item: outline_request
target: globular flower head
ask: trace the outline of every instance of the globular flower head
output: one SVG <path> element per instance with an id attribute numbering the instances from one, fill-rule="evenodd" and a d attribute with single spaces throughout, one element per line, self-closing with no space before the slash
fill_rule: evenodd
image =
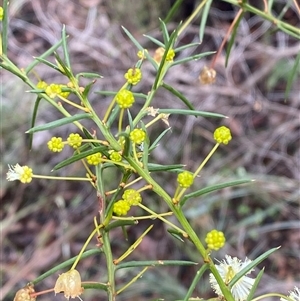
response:
<path id="1" fill-rule="evenodd" d="M 141 59 L 145 59 L 146 58 L 145 53 L 147 52 L 148 54 L 148 50 L 146 49 L 142 49 L 144 50 L 140 50 L 137 52 L 137 56 Z"/>
<path id="2" fill-rule="evenodd" d="M 138 84 L 140 81 L 142 77 L 142 74 L 140 69 L 138 68 L 130 68 L 124 76 L 128 83 L 134 85 Z"/>
<path id="3" fill-rule="evenodd" d="M 193 183 L 194 179 L 193 174 L 188 171 L 184 171 L 180 173 L 179 173 L 177 177 L 177 181 L 180 187 L 186 188 L 190 187 Z"/>
<path id="4" fill-rule="evenodd" d="M 220 231 L 218 231 L 214 229 L 208 233 L 207 234 L 205 240 L 209 249 L 214 250 L 218 250 L 224 246 L 226 240 L 225 239 L 224 233 Z"/>
<path id="5" fill-rule="evenodd" d="M 166 61 L 168 62 L 172 62 L 174 57 L 175 57 L 175 51 L 173 49 L 169 49 L 167 54 L 166 57 Z"/>
<path id="6" fill-rule="evenodd" d="M 128 202 L 130 206 L 134 205 L 138 205 L 142 200 L 142 198 L 139 192 L 133 189 L 129 189 L 125 190 L 122 196 L 123 199 Z"/>
<path id="7" fill-rule="evenodd" d="M 130 209 L 130 204 L 125 200 L 119 200 L 115 202 L 113 206 L 113 212 L 117 215 L 119 216 L 126 215 Z"/>
<path id="8" fill-rule="evenodd" d="M 75 149 L 76 149 L 81 146 L 82 141 L 82 137 L 77 133 L 71 133 L 67 139 L 68 144 Z"/>
<path id="9" fill-rule="evenodd" d="M 47 88 L 48 84 L 44 81 L 40 80 L 37 84 L 37 86 L 35 86 L 39 89 L 44 90 Z"/>
<path id="10" fill-rule="evenodd" d="M 115 99 L 118 105 L 123 109 L 130 108 L 133 104 L 135 100 L 132 92 L 126 89 L 123 89 L 117 93 L 115 97 Z"/>
<path id="11" fill-rule="evenodd" d="M 7 173 L 7 178 L 5 178 L 9 181 L 19 180 L 23 183 L 30 183 L 32 180 L 33 172 L 32 174 L 32 169 L 27 166 L 21 166 L 18 164 L 14 165 L 16 166 L 10 166 L 9 164 L 9 169 Z"/>
<path id="12" fill-rule="evenodd" d="M 230 255 L 225 255 L 225 260 L 221 261 L 219 265 L 215 265 L 221 277 L 226 285 L 231 281 L 234 276 L 244 268 L 252 262 L 247 257 L 243 263 L 240 259 L 234 257 L 233 259 Z M 256 280 L 246 276 L 246 275 L 252 272 L 255 269 L 251 269 L 235 283 L 231 289 L 231 292 L 233 296 L 235 301 L 244 301 L 246 300 L 253 285 Z M 215 278 L 213 274 L 210 274 L 209 279 L 211 286 L 215 292 L 218 296 L 222 297 L 223 295 L 218 283 Z"/>
<path id="13" fill-rule="evenodd" d="M 112 151 L 110 154 L 110 159 L 115 162 L 120 162 L 122 161 L 122 157 L 120 153 L 115 151 Z"/>
<path id="14" fill-rule="evenodd" d="M 294 290 L 293 291 L 289 291 L 289 295 L 288 296 L 291 300 L 296 301 L 300 301 L 300 289 L 298 287 L 294 287 Z M 282 301 L 286 301 L 286 299 L 282 298 L 279 299 Z"/>
<path id="15" fill-rule="evenodd" d="M 214 139 L 215 139 L 217 143 L 223 143 L 223 144 L 227 145 L 232 138 L 231 134 L 230 129 L 224 126 L 222 126 L 218 128 L 214 131 Z"/>
<path id="16" fill-rule="evenodd" d="M 36 296 L 32 296 L 33 292 L 34 294 L 35 292 L 34 288 L 32 284 L 29 284 L 22 288 L 23 289 L 18 290 L 15 296 L 13 301 L 34 301 L 36 300 Z"/>
<path id="17" fill-rule="evenodd" d="M 200 79 L 201 84 L 211 84 L 215 82 L 216 78 L 216 71 L 214 69 L 210 68 L 209 68 L 205 66 L 201 72 L 199 76 L 199 81 Z"/>
<path id="18" fill-rule="evenodd" d="M 131 131 L 129 136 L 130 140 L 137 144 L 141 144 L 145 139 L 146 138 L 146 134 L 144 130 L 140 129 L 133 129 L 135 130 Z"/>
<path id="19" fill-rule="evenodd" d="M 64 293 L 65 298 L 69 299 L 70 297 L 73 298 L 79 297 L 79 295 L 81 295 L 83 291 L 83 287 L 81 285 L 81 279 L 80 275 L 78 271 L 74 269 L 72 269 L 67 272 L 60 275 L 58 278 L 54 287 L 54 290 L 55 294 L 62 292 Z"/>
<path id="20" fill-rule="evenodd" d="M 53 84 L 48 85 L 45 90 L 45 93 L 51 98 L 55 98 L 57 95 L 62 93 L 61 88 L 61 86 L 57 84 L 51 83 Z"/>
<path id="21" fill-rule="evenodd" d="M 64 146 L 64 144 L 61 137 L 52 137 L 50 141 L 49 140 L 47 144 L 49 149 L 49 150 L 53 152 L 61 152 L 63 150 Z"/>
<path id="22" fill-rule="evenodd" d="M 0 6 L 0 21 L 2 21 L 4 16 L 4 11 L 2 6 Z"/>
<path id="23" fill-rule="evenodd" d="M 96 153 L 91 155 L 90 155 L 86 157 L 88 164 L 93 165 L 97 165 L 101 163 L 102 154 L 100 153 Z"/>

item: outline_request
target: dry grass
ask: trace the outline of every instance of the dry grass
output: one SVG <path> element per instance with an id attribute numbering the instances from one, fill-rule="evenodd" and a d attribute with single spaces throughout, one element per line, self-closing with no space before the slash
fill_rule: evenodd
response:
<path id="1" fill-rule="evenodd" d="M 255 16 L 248 16 L 242 23 L 227 68 L 224 68 L 225 56 L 220 56 L 216 66 L 218 74 L 217 82 L 212 86 L 201 86 L 198 81 L 199 72 L 210 62 L 202 60 L 175 67 L 166 78 L 166 82 L 181 91 L 199 110 L 216 112 L 229 116 L 226 120 L 195 118 L 170 117 L 172 132 L 161 146 L 155 151 L 152 159 L 160 163 L 182 162 L 192 169 L 208 153 L 212 145 L 211 132 L 220 124 L 226 124 L 231 128 L 234 138 L 230 145 L 220 149 L 196 183 L 200 187 L 246 176 L 256 179 L 253 184 L 209 194 L 200 200 L 191 200 L 186 206 L 186 213 L 201 237 L 213 227 L 223 229 L 228 239 L 227 247 L 216 255 L 219 259 L 225 254 L 254 258 L 270 248 L 281 245 L 281 249 L 264 262 L 266 270 L 259 293 L 274 291 L 285 293 L 300 281 L 298 266 L 300 242 L 299 227 L 299 210 L 300 150 L 299 139 L 300 79 L 296 79 L 288 99 L 284 97 L 287 75 L 299 50 L 300 43 L 279 32 L 273 32 L 268 23 Z M 11 2 L 10 46 L 9 57 L 20 66 L 26 66 L 29 62 L 59 40 L 62 24 L 66 24 L 67 31 L 70 35 L 69 48 L 74 71 L 95 71 L 105 76 L 95 84 L 95 90 L 115 90 L 123 84 L 123 73 L 136 62 L 136 51 L 119 26 L 125 24 L 150 52 L 155 49 L 142 34 L 147 30 L 147 34 L 160 37 L 159 31 L 154 25 L 156 16 L 160 14 L 159 5 L 155 6 L 150 20 L 143 16 L 135 19 L 133 14 L 143 8 L 132 5 L 114 9 L 113 1 L 58 1 L 20 0 Z M 2 233 L 1 264 L 2 288 L 0 293 L 4 301 L 12 300 L 16 290 L 56 264 L 78 253 L 81 245 L 91 229 L 93 216 L 97 214 L 97 201 L 93 190 L 86 186 L 57 182 L 36 181 L 27 186 L 10 183 L 3 180 L 1 184 L 1 229 Z M 2 179 L 5 179 L 6 165 L 18 163 L 32 165 L 37 172 L 47 174 L 53 166 L 68 155 L 51 156 L 44 146 L 49 138 L 59 132 L 36 134 L 32 152 L 27 151 L 27 137 L 23 134 L 29 127 L 30 114 L 34 100 L 31 94 L 24 94 L 24 85 L 9 74 L 3 73 L 3 86 L 1 126 Z M 172 271 L 176 277 L 170 278 L 168 270 L 152 270 L 119 300 L 152 300 L 162 293 L 168 301 L 182 297 L 195 270 L 186 268 Z M 198 256 L 191 246 L 178 243 L 168 236 L 163 225 L 156 222 L 153 232 L 136 251 L 135 258 L 184 258 L 198 261 Z M 186 51 L 179 56 L 218 49 L 233 16 L 217 8 L 212 9 L 204 41 L 195 49 Z M 104 259 L 99 256 L 81 262 L 82 278 L 87 279 L 105 280 Z M 176 98 L 162 89 L 153 103 L 155 107 L 182 107 Z M 143 81 L 138 88 L 147 93 L 154 78 L 153 70 L 145 63 Z M 49 122 L 60 116 L 45 104 L 38 116 L 38 123 Z M 198 40 L 198 26 L 194 25 L 189 27 L 181 38 L 180 44 Z M 127 244 L 118 230 L 111 235 L 115 254 L 119 253 Z M 111 98 L 92 94 L 91 100 L 101 115 Z M 56 82 L 61 80 L 57 75 L 40 65 L 37 74 L 44 80 Z M 107 300 L 88 290 L 84 296 L 84 301 Z M 149 196 L 148 204 L 158 210 L 165 208 L 160 201 Z M 38 289 L 52 288 L 55 275 L 42 282 Z M 130 229 L 131 239 L 138 236 L 146 224 Z M 173 188 L 168 176 L 161 175 L 160 181 L 172 192 Z M 119 275 L 120 283 L 128 281 L 131 271 Z M 75 165 L 62 173 L 79 173 L 79 166 Z M 62 300 L 60 296 L 55 297 L 48 295 L 37 300 Z M 208 294 L 207 284 L 203 283 L 197 289 Z M 66 136 L 71 128 L 61 128 L 59 134 Z M 151 137 L 156 137 L 161 129 L 151 131 Z M 289 11 L 292 20 L 297 19 L 294 11 Z"/>

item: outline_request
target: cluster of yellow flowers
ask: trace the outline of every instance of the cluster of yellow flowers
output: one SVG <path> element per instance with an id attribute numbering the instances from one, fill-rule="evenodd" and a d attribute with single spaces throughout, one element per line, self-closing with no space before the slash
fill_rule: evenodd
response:
<path id="1" fill-rule="evenodd" d="M 64 98 L 66 98 L 68 97 L 70 93 L 69 89 L 67 85 L 60 84 L 56 84 L 52 83 L 48 85 L 45 81 L 39 81 L 37 84 L 37 88 L 43 90 L 50 98 L 54 98 L 59 95 Z"/>
<path id="2" fill-rule="evenodd" d="M 120 216 L 122 215 L 126 215 L 132 206 L 135 206 L 142 202 L 142 198 L 139 192 L 133 189 L 128 189 L 126 190 L 125 190 L 122 196 L 122 199 L 115 202 L 113 206 L 113 211 L 116 215 Z"/>

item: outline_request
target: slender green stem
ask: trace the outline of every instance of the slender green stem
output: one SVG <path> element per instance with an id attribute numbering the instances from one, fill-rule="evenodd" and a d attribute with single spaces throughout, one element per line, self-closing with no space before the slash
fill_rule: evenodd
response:
<path id="1" fill-rule="evenodd" d="M 145 102 L 143 107 L 139 112 L 133 121 L 133 126 L 135 127 L 141 119 L 142 118 L 147 114 L 147 110 L 146 109 L 148 108 L 152 101 L 156 92 L 155 88 L 154 90 L 153 88 L 148 95 L 148 96 Z"/>
<path id="2" fill-rule="evenodd" d="M 69 100 L 62 96 L 58 94 L 57 97 L 66 103 L 76 108 L 85 112 L 89 112 L 89 110 L 88 109 L 77 104 L 72 101 Z"/>
<path id="3" fill-rule="evenodd" d="M 144 269 L 133 278 L 132 279 L 132 280 L 125 285 L 120 289 L 117 292 L 117 294 L 119 294 L 127 288 L 132 284 L 135 282 L 146 272 L 149 267 L 145 267 Z"/>
<path id="4" fill-rule="evenodd" d="M 172 228 L 176 230 L 180 233 L 185 237 L 187 237 L 187 233 L 169 221 L 164 218 L 159 214 L 156 213 L 147 207 L 142 204 L 139 204 L 137 205 L 146 211 L 162 221 L 166 224 L 170 226 Z"/>
<path id="5" fill-rule="evenodd" d="M 190 24 L 200 11 L 205 4 L 206 4 L 207 0 L 203 0 L 197 7 L 191 15 L 184 23 L 181 27 L 179 31 L 178 32 L 178 36 L 183 32 L 186 27 Z"/>
<path id="6" fill-rule="evenodd" d="M 120 111 L 119 121 L 118 125 L 118 129 L 119 133 L 122 132 L 122 125 L 124 113 L 124 109 L 122 108 Z"/>
<path id="7" fill-rule="evenodd" d="M 46 179 L 55 180 L 63 180 L 80 181 L 85 181 L 92 182 L 92 179 L 88 178 L 74 177 L 67 177 L 53 176 L 37 175 L 32 175 L 32 178 Z"/>
<path id="8" fill-rule="evenodd" d="M 107 272 L 108 284 L 108 291 L 107 289 L 108 295 L 108 301 L 115 301 L 116 292 L 115 283 L 115 266 L 113 262 L 113 259 L 111 247 L 110 243 L 109 232 L 103 231 L 101 231 L 102 233 L 103 249 L 106 259 Z"/>
<path id="9" fill-rule="evenodd" d="M 89 243 L 94 236 L 99 230 L 99 229 L 103 228 L 103 225 L 101 224 L 93 230 L 85 242 L 80 252 L 76 258 L 76 259 L 71 268 L 71 270 L 76 268 L 77 265 L 82 256 L 82 255 L 86 248 Z"/>
<path id="10" fill-rule="evenodd" d="M 156 214 L 156 213 L 151 215 L 143 216 L 139 216 L 121 217 L 113 216 L 112 218 L 115 220 L 122 220 L 126 221 L 139 220 L 143 220 L 156 219 L 160 217 L 169 216 L 173 215 L 173 212 L 165 212 L 167 213 Z"/>
<path id="11" fill-rule="evenodd" d="M 103 120 L 104 125 L 107 121 L 109 117 L 116 102 L 116 97 L 114 97 L 111 102 L 107 110 L 106 111 L 105 115 L 103 119 Z M 119 92 L 124 89 L 128 86 L 128 85 L 127 81 L 119 90 L 118 92 Z"/>
<path id="12" fill-rule="evenodd" d="M 188 301 L 190 297 L 195 289 L 200 279 L 204 273 L 209 267 L 209 266 L 207 263 L 203 265 L 202 266 L 197 272 L 187 292 L 183 301 Z"/>
<path id="13" fill-rule="evenodd" d="M 258 16 L 262 17 L 262 18 L 271 22 L 280 29 L 288 34 L 300 39 L 300 29 L 288 23 L 282 21 L 272 15 L 268 12 L 262 11 L 252 6 L 246 2 L 237 0 L 223 0 L 226 2 L 233 4 L 242 8 L 246 11 L 250 12 Z"/>
<path id="14" fill-rule="evenodd" d="M 108 283 L 108 293 L 109 301 L 115 301 L 115 266 L 113 262 L 112 250 L 111 249 L 109 233 L 102 228 L 100 231 L 100 238 L 103 245 L 103 251 L 105 255 L 106 260 Z M 106 197 L 104 189 L 103 170 L 101 165 L 96 165 L 97 187 L 97 193 L 99 201 L 99 205 L 100 219 L 101 223 L 104 225 L 105 221 L 106 207 Z"/>
<path id="15" fill-rule="evenodd" d="M 139 175 L 143 177 L 147 182 L 153 186 L 153 191 L 163 198 L 169 207 L 174 213 L 174 214 L 182 226 L 184 230 L 188 233 L 190 240 L 192 241 L 199 252 L 203 259 L 208 259 L 209 261 L 210 269 L 217 281 L 224 296 L 227 301 L 235 301 L 229 289 L 225 284 L 215 266 L 213 262 L 207 255 L 206 249 L 204 247 L 199 238 L 190 224 L 179 206 L 174 205 L 171 198 L 163 188 L 146 172 L 139 165 L 134 159 L 130 157 L 126 157 L 127 162 L 134 167 Z"/>
<path id="16" fill-rule="evenodd" d="M 91 117 L 95 123 L 98 127 L 105 138 L 113 148 L 114 150 L 119 151 L 121 150 L 121 147 L 117 141 L 113 136 L 112 134 L 103 122 L 101 121 L 91 105 L 86 97 L 83 97 L 82 93 L 76 92 L 76 94 L 78 97 L 83 103 L 86 108 L 88 108 L 89 112 L 91 113 L 92 117 Z M 79 87 L 77 82 L 75 83 L 76 89 L 76 91 L 79 91 Z"/>
<path id="17" fill-rule="evenodd" d="M 269 294 L 265 294 L 252 299 L 251 301 L 256 301 L 267 298 L 272 297 L 276 297 L 283 298 L 288 301 L 294 301 L 294 299 L 288 297 L 282 294 L 276 293 L 267 293 Z"/>
<path id="18" fill-rule="evenodd" d="M 116 265 L 122 261 L 130 255 L 138 246 L 153 227 L 153 225 L 150 225 L 140 236 L 123 254 L 117 259 L 114 260 L 114 264 Z"/>
<path id="19" fill-rule="evenodd" d="M 217 143 L 207 156 L 198 168 L 193 175 L 194 178 L 198 175 L 208 161 L 212 156 L 219 146 L 219 143 Z"/>
<path id="20" fill-rule="evenodd" d="M 194 171 L 193 178 L 194 178 L 198 175 L 208 161 L 212 156 L 217 149 L 219 145 L 219 143 L 218 142 L 206 157 L 195 172 Z M 184 193 L 187 189 L 188 188 L 183 188 L 180 192 L 176 198 L 176 200 L 178 200 L 179 201 L 181 197 L 182 197 Z"/>

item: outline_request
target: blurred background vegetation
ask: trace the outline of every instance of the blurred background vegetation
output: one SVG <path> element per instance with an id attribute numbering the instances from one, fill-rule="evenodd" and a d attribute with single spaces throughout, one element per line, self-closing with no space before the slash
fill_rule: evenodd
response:
<path id="1" fill-rule="evenodd" d="M 255 179 L 252 184 L 222 190 L 188 202 L 185 208 L 186 214 L 201 238 L 214 227 L 224 231 L 227 238 L 226 247 L 213 255 L 220 260 L 227 254 L 241 258 L 254 258 L 272 247 L 282 247 L 258 267 L 267 267 L 259 289 L 260 294 L 273 291 L 285 293 L 300 283 L 299 266 L 300 233 L 299 212 L 300 149 L 299 140 L 300 116 L 300 83 L 298 71 L 288 98 L 285 97 L 287 79 L 300 48 L 299 40 L 277 30 L 270 22 L 250 13 L 246 13 L 240 24 L 227 68 L 225 68 L 225 51 L 216 62 L 217 79 L 215 84 L 208 86 L 201 85 L 198 78 L 203 67 L 209 64 L 212 57 L 174 67 L 166 78 L 166 82 L 181 91 L 198 110 L 220 113 L 229 116 L 226 120 L 171 116 L 169 121 L 172 131 L 155 151 L 152 160 L 162 164 L 182 163 L 192 170 L 207 155 L 213 144 L 212 133 L 217 126 L 224 124 L 232 128 L 233 140 L 228 146 L 220 148 L 195 182 L 196 187 L 247 177 Z M 35 134 L 32 151 L 28 150 L 28 138 L 24 132 L 29 129 L 34 96 L 24 92 L 28 89 L 22 82 L 6 72 L 2 72 L 1 133 L 1 229 L 2 233 L 1 260 L 2 297 L 4 301 L 12 300 L 16 290 L 55 265 L 77 254 L 93 226 L 93 220 L 98 208 L 95 192 L 89 185 L 57 181 L 35 180 L 29 185 L 4 181 L 8 164 L 30 165 L 36 174 L 49 174 L 54 165 L 68 156 L 67 151 L 54 155 L 48 151 L 46 144 L 50 137 L 57 135 L 65 137 L 75 129 L 71 126 Z M 105 77 L 95 83 L 94 91 L 119 89 L 124 82 L 123 73 L 135 64 L 137 51 L 121 29 L 122 24 L 153 54 L 155 47 L 142 34 L 148 34 L 161 39 L 158 18 L 165 18 L 174 1 L 145 0 L 141 1 L 127 0 L 50 0 L 13 0 L 10 4 L 9 58 L 21 67 L 29 65 L 33 56 L 38 56 L 60 39 L 62 25 L 65 24 L 69 38 L 69 46 L 74 72 L 91 71 L 99 73 Z M 183 297 L 196 270 L 193 266 L 181 268 L 152 268 L 117 300 L 154 300 L 162 295 L 167 300 L 175 300 Z M 198 255 L 191 245 L 181 243 L 170 236 L 161 222 L 153 220 L 154 228 L 132 255 L 130 259 L 181 259 L 199 261 Z M 186 50 L 178 57 L 218 49 L 237 11 L 236 7 L 222 1 L 213 1 L 202 43 L 196 48 Z M 105 281 L 105 264 L 100 255 L 83 260 L 79 266 L 83 280 Z M 112 233 L 112 241 L 115 257 L 122 253 L 142 232 L 151 221 L 147 221 L 129 229 L 129 242 L 119 230 Z M 272 13 L 295 26 L 299 26 L 299 13 L 294 1 L 276 0 Z M 185 0 L 168 25 L 171 31 L 191 14 L 198 1 Z M 153 103 L 155 107 L 184 107 L 176 98 L 162 89 Z M 199 17 L 180 37 L 181 44 L 199 41 Z M 66 83 L 58 75 L 44 66 L 38 66 L 35 76 L 49 82 Z M 143 68 L 143 79 L 139 86 L 140 91 L 147 93 L 154 79 L 154 72 L 146 62 Z M 38 124 L 47 123 L 61 116 L 45 103 L 38 115 Z M 91 100 L 100 116 L 112 99 L 92 92 Z M 194 296 L 208 297 L 213 296 L 207 282 L 200 282 Z M 155 211 L 167 210 L 161 200 L 145 197 L 144 201 Z M 170 193 L 174 188 L 173 176 L 162 174 L 158 180 Z M 74 164 L 56 174 L 63 175 L 80 174 L 80 164 Z M 137 272 L 131 269 L 118 274 L 118 284 L 125 283 Z M 84 301 L 107 300 L 94 291 L 85 291 Z M 53 287 L 57 274 L 35 287 L 40 290 Z M 38 300 L 63 300 L 62 296 L 48 295 L 38 297 Z M 166 127 L 161 123 L 161 128 L 153 128 L 149 135 L 154 138 Z M 263 10 L 262 1 L 249 1 L 253 5 Z M 117 176 L 112 172 L 107 185 Z"/>

